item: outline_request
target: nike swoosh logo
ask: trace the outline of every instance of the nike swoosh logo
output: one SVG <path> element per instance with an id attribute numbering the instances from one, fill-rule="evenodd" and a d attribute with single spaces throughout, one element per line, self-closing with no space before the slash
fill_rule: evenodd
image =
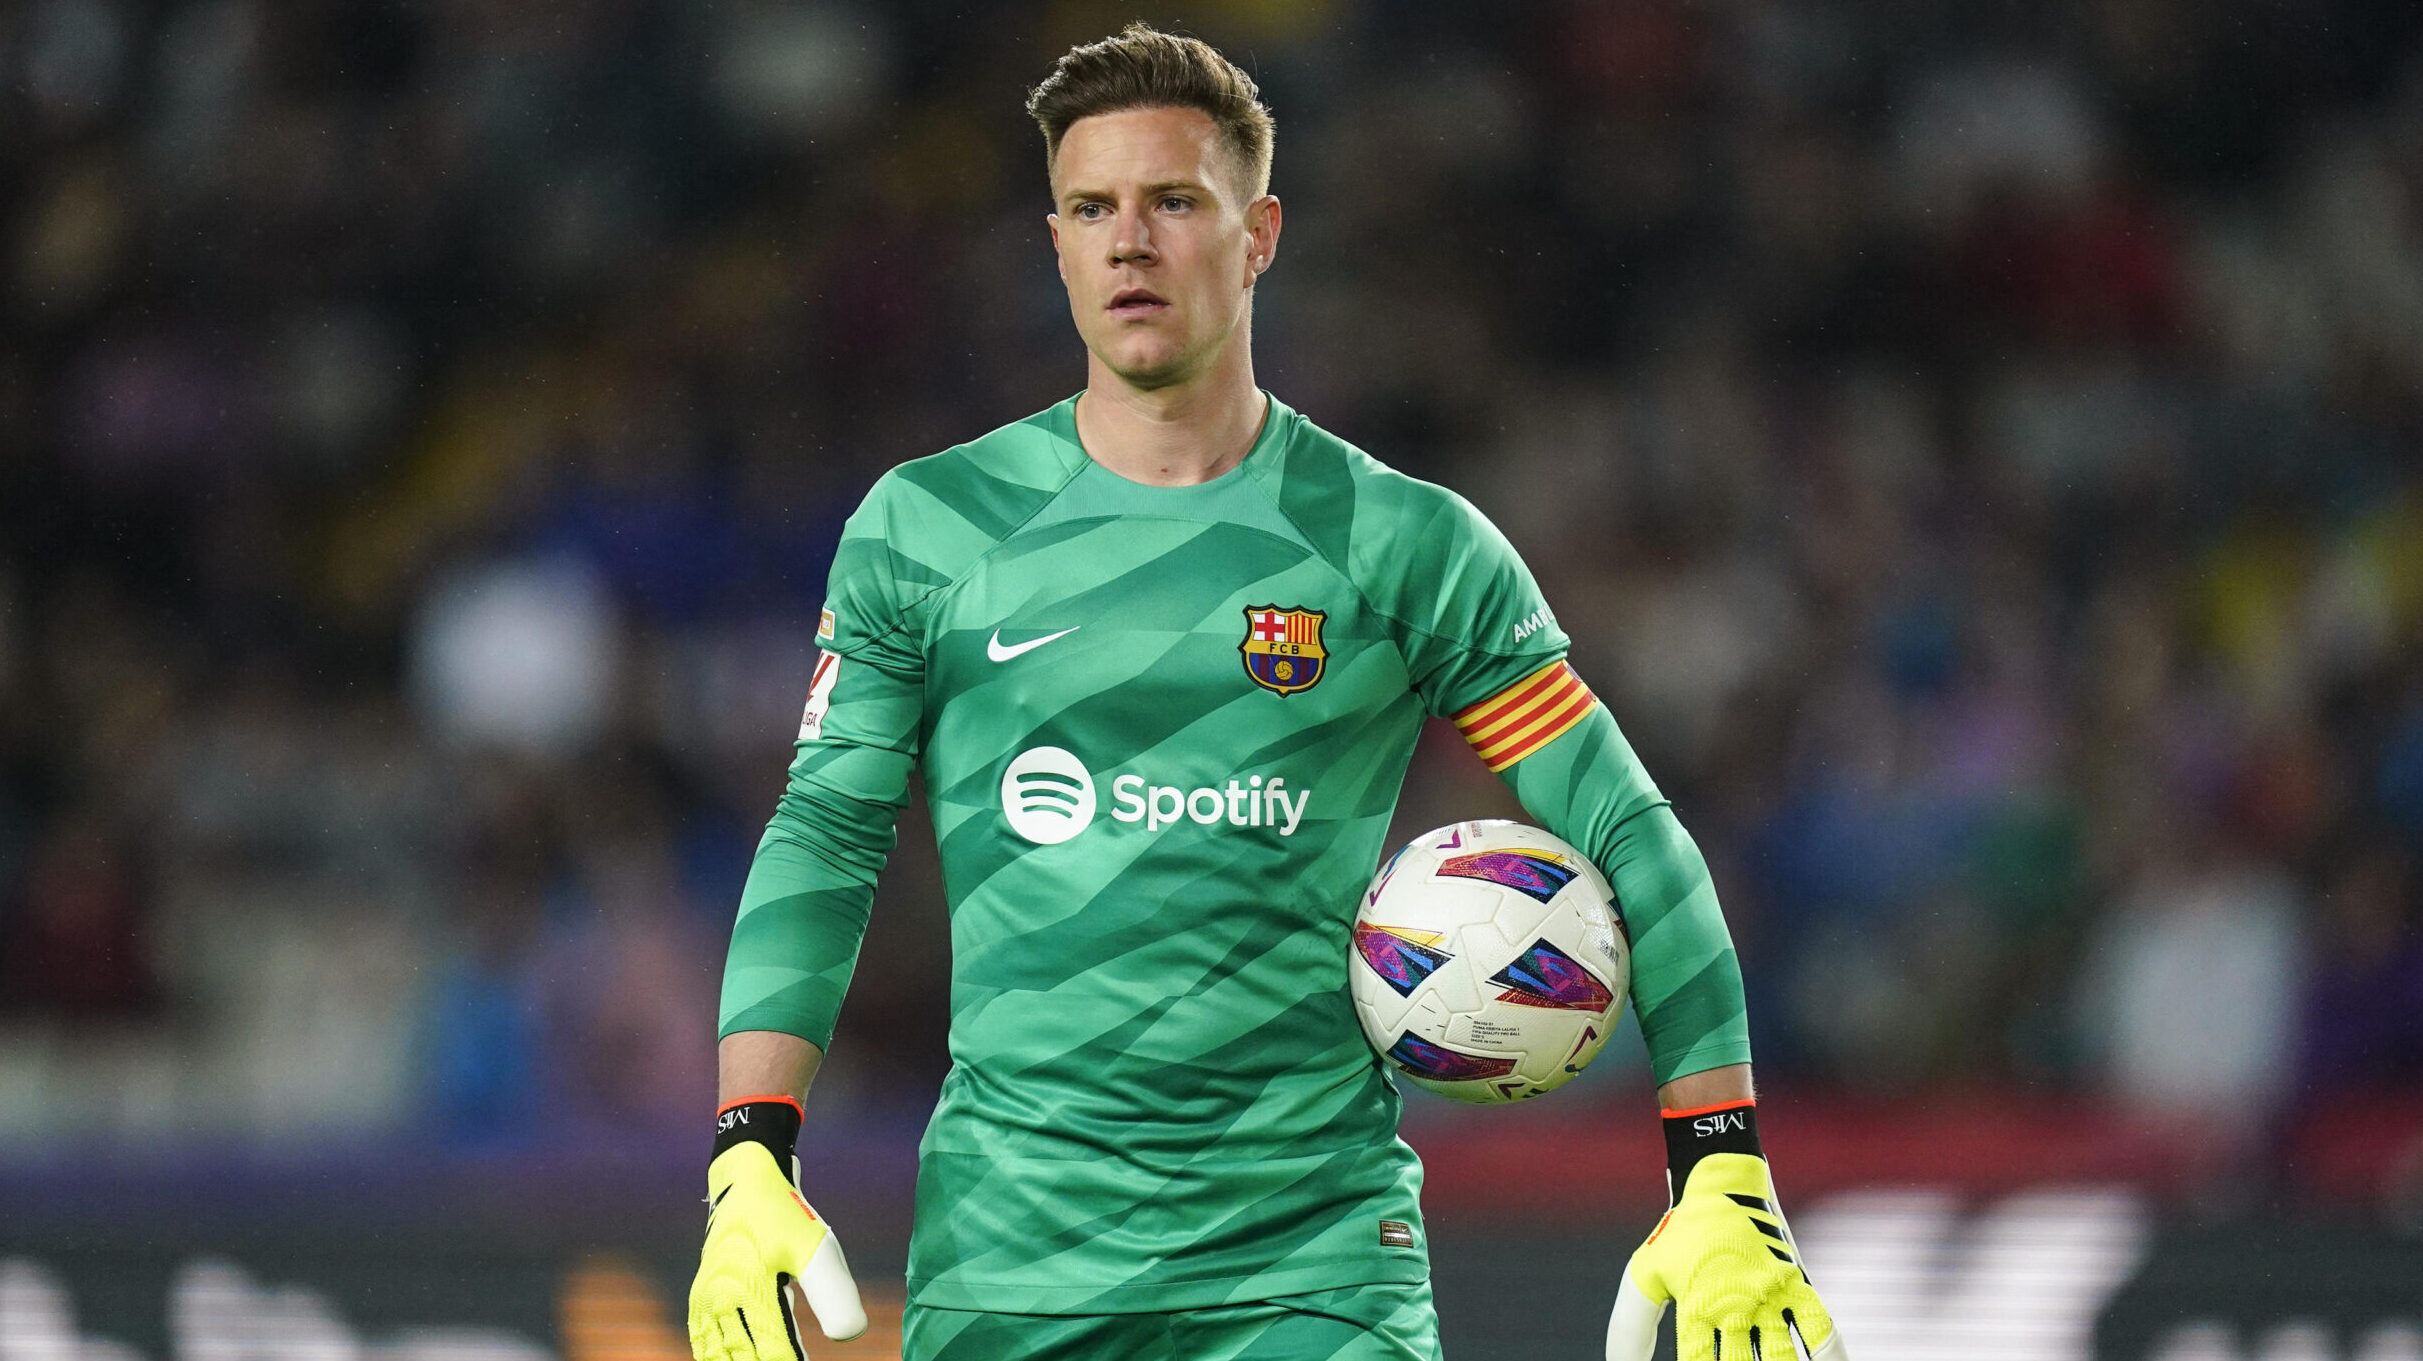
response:
<path id="1" fill-rule="evenodd" d="M 1019 644 L 1006 646 L 1000 641 L 997 628 L 988 642 L 987 653 L 990 660 L 996 663 L 1002 663 L 1074 632 L 1081 626 L 1073 626 L 1068 629 Z"/>

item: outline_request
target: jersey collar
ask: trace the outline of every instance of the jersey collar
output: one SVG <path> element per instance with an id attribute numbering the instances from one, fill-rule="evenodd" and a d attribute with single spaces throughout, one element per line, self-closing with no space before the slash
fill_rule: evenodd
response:
<path id="1" fill-rule="evenodd" d="M 1268 404 L 1265 419 L 1252 447 L 1239 464 L 1198 487 L 1210 487 L 1242 476 L 1261 482 L 1269 466 L 1284 461 L 1280 449 L 1292 433 L 1297 413 L 1265 389 L 1259 389 Z M 1100 467 L 1104 474 L 1148 491 L 1182 491 L 1190 488 L 1164 488 L 1129 480 L 1093 460 L 1083 447 L 1077 433 L 1074 412 L 1081 390 L 1040 414 L 1040 424 L 1060 441 L 1073 460 L 1072 469 L 1080 472 L 1088 465 Z"/>

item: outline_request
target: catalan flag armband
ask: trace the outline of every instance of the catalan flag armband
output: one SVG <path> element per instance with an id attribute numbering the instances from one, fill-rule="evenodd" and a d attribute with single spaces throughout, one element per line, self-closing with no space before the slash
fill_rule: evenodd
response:
<path id="1" fill-rule="evenodd" d="M 1463 736 L 1493 772 L 1504 771 L 1582 722 L 1596 704 L 1595 696 L 1567 664 L 1561 660 L 1454 714 L 1452 719 Z"/>

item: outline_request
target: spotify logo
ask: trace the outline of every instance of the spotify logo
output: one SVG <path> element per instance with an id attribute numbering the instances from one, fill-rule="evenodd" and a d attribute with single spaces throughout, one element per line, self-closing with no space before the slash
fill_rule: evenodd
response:
<path id="1" fill-rule="evenodd" d="M 1199 830 L 1207 833 L 1293 836 L 1305 819 L 1314 790 L 1294 788 L 1281 774 L 1231 774 L 1224 783 L 1191 787 L 1153 783 L 1143 774 L 1126 771 L 1109 778 L 1112 824 L 1134 825 L 1142 832 L 1158 835 L 1169 829 Z M 1084 764 L 1067 749 L 1047 745 L 1022 752 L 1011 761 L 1000 784 L 1004 816 L 1013 832 L 1034 845 L 1057 845 L 1073 839 L 1094 823 L 1098 809 L 1096 783 Z"/>
<path id="2" fill-rule="evenodd" d="M 1076 756 L 1061 747 L 1046 746 L 1027 750 L 1013 760 L 1004 774 L 1000 790 L 1004 815 L 1012 830 L 1031 843 L 1055 846 L 1076 836 L 1093 822 L 1097 806 L 1096 790 L 1090 774 Z"/>

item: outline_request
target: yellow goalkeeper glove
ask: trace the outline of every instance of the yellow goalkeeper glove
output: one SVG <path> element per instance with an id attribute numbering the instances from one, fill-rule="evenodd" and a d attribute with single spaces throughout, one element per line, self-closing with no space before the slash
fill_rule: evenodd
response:
<path id="1" fill-rule="evenodd" d="M 796 1141 L 802 1119 L 799 1103 L 784 1097 L 753 1097 L 726 1105 L 719 1113 L 715 1149 L 708 1171 L 710 1210 L 700 1267 L 691 1289 L 688 1322 L 694 1361 L 805 1361 L 791 1307 L 794 1287 L 802 1294 L 825 1334 L 836 1340 L 855 1338 L 867 1328 L 866 1314 L 837 1238 L 796 1190 Z"/>
<path id="2" fill-rule="evenodd" d="M 1849 1353 L 1801 1263 L 1800 1254 L 1779 1209 L 1766 1161 L 1758 1148 L 1753 1102 L 1746 1101 L 1697 1110 L 1665 1113 L 1671 1208 L 1627 1266 L 1608 1330 L 1607 1361 L 1649 1361 L 1655 1348 L 1659 1320 L 1670 1299 L 1676 1306 L 1677 1361 L 1849 1361 Z"/>

